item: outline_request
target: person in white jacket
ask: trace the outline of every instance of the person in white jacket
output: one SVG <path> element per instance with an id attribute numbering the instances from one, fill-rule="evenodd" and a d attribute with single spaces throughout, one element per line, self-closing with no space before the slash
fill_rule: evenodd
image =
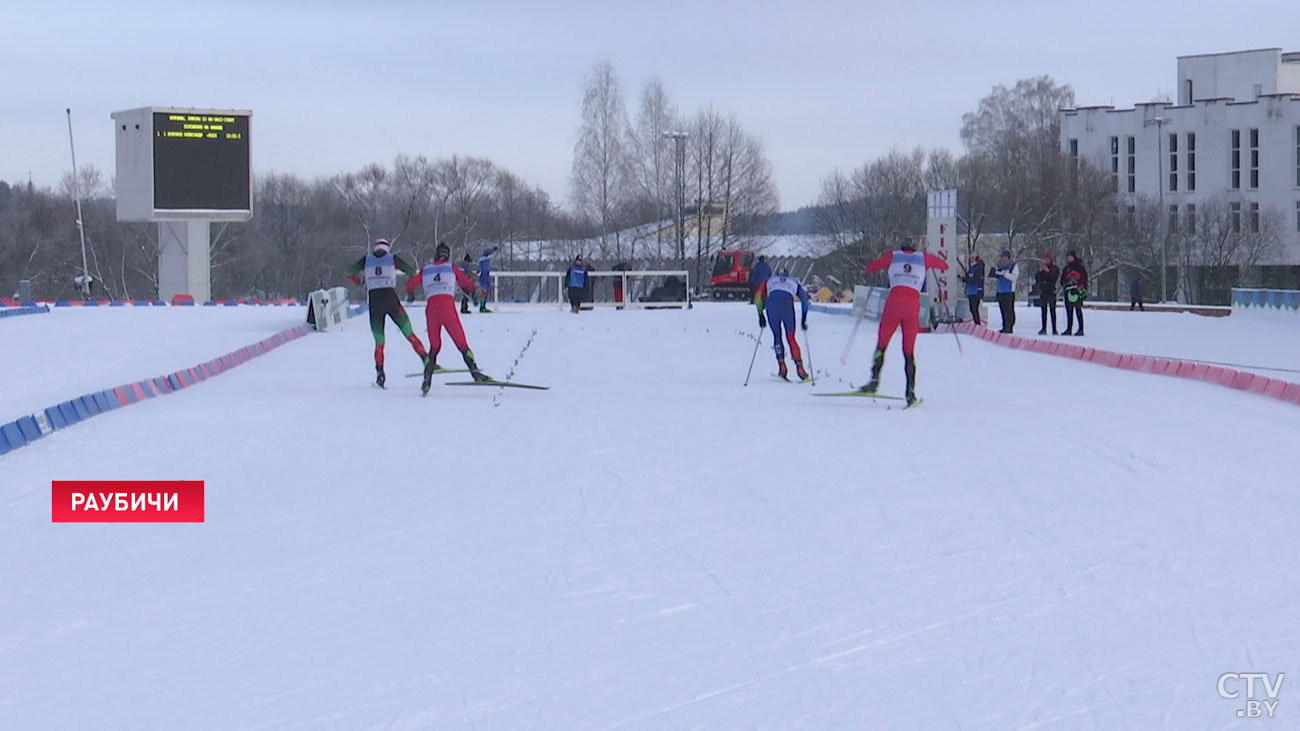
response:
<path id="1" fill-rule="evenodd" d="M 989 277 L 996 279 L 996 298 L 998 302 L 1002 318 L 1002 329 L 998 332 L 1011 334 L 1015 324 L 1015 301 L 1016 285 L 1019 274 L 1019 269 L 1009 250 L 1003 250 L 994 271 Z"/>

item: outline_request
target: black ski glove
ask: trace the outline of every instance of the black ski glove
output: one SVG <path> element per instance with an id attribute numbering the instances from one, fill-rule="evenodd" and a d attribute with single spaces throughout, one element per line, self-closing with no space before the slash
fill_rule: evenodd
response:
<path id="1" fill-rule="evenodd" d="M 414 302 L 415 296 L 413 293 L 408 293 L 407 297 L 406 298 L 406 304 L 410 304 Z"/>
<path id="2" fill-rule="evenodd" d="M 760 329 L 764 328 L 768 325 L 764 314 L 760 312 L 759 315 L 759 323 Z"/>
<path id="3" fill-rule="evenodd" d="M 808 329 L 808 324 L 806 319 L 801 320 L 801 326 L 802 330 L 807 331 Z"/>

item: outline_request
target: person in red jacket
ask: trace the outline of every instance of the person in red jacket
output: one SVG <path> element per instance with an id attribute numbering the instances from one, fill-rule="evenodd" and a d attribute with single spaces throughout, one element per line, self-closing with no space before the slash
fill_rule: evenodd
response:
<path id="1" fill-rule="evenodd" d="M 427 299 L 426 308 L 426 322 L 429 341 L 429 356 L 423 372 L 422 392 L 426 394 L 430 388 L 432 376 L 438 367 L 436 360 L 441 346 L 441 331 L 445 329 L 459 351 L 474 380 L 478 381 L 491 380 L 478 367 L 473 354 L 468 345 L 454 299 L 457 288 L 472 294 L 477 292 L 477 286 L 467 274 L 450 263 L 450 248 L 443 241 L 436 246 L 434 261 L 427 265 L 421 270 L 419 279 L 412 277 L 407 284 L 408 295 L 413 295 L 417 282 L 422 284 Z"/>
<path id="2" fill-rule="evenodd" d="M 917 251 L 911 236 L 906 236 L 899 250 L 886 252 L 865 267 L 868 274 L 888 269 L 890 281 L 890 289 L 879 324 L 877 348 L 874 353 L 871 380 L 858 390 L 872 395 L 877 391 L 885 353 L 895 331 L 901 327 L 903 331 L 903 349 L 906 380 L 905 398 L 909 406 L 916 402 L 915 391 L 916 370 L 914 356 L 914 348 L 919 326 L 920 293 L 924 285 L 927 269 L 948 270 L 947 263 L 930 254 Z"/>

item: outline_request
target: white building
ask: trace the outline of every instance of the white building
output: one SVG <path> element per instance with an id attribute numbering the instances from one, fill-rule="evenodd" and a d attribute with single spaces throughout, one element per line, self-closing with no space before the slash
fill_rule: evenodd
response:
<path id="1" fill-rule="evenodd" d="M 1300 266 L 1300 55 L 1275 48 L 1217 54 L 1178 57 L 1178 104 L 1162 102 L 1136 104 L 1131 110 L 1106 106 L 1082 107 L 1061 111 L 1061 147 L 1068 156 L 1081 157 L 1113 175 L 1121 200 L 1142 197 L 1163 202 L 1175 223 L 1187 221 L 1200 202 L 1225 196 L 1235 211 L 1240 207 L 1242 226 L 1252 226 L 1252 213 L 1272 207 L 1283 213 L 1285 239 L 1276 259 L 1261 264 Z"/>

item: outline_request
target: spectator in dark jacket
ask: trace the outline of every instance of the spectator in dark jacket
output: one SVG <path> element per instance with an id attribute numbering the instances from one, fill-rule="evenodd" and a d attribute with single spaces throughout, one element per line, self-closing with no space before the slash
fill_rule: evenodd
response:
<path id="1" fill-rule="evenodd" d="M 1051 332 L 1054 336 L 1058 334 L 1055 303 L 1057 282 L 1060 275 L 1060 271 L 1053 261 L 1053 254 L 1049 252 L 1044 254 L 1035 277 L 1035 284 L 1041 315 L 1041 325 L 1039 335 L 1046 334 L 1050 311 Z"/>
<path id="2" fill-rule="evenodd" d="M 979 308 L 984 295 L 985 264 L 978 254 L 972 256 L 965 275 L 959 275 L 959 279 L 965 283 L 965 293 L 968 299 L 974 325 L 982 325 Z"/>
<path id="3" fill-rule="evenodd" d="M 751 293 L 751 300 L 758 287 L 769 279 L 772 275 L 772 270 L 767 260 L 765 255 L 759 257 L 751 270 L 748 283 Z"/>
<path id="4" fill-rule="evenodd" d="M 1088 277 L 1084 264 L 1075 251 L 1068 251 L 1067 256 L 1067 263 L 1062 272 L 1060 281 L 1064 292 L 1067 327 L 1063 334 L 1080 336 L 1084 335 L 1084 320 L 1082 310 L 1082 304 L 1087 295 Z M 1073 332 L 1073 323 L 1076 316 L 1078 320 L 1078 330 Z"/>
<path id="5" fill-rule="evenodd" d="M 1144 312 L 1143 299 L 1143 288 L 1141 278 L 1134 278 L 1130 285 L 1130 296 L 1131 300 L 1130 310 L 1131 312 L 1135 307 Z"/>

